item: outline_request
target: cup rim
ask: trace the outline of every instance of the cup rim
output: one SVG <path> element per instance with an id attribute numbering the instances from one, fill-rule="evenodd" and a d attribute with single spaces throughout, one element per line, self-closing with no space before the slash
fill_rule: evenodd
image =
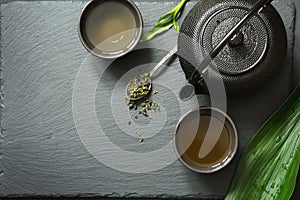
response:
<path id="1" fill-rule="evenodd" d="M 174 132 L 173 143 L 174 150 L 176 154 L 177 157 L 184 166 L 193 171 L 199 173 L 208 174 L 216 172 L 222 169 L 228 165 L 232 160 L 236 154 L 238 147 L 238 138 L 237 129 L 233 121 L 229 116 L 229 115 L 219 109 L 211 107 L 201 107 L 192 110 L 183 115 L 180 119 L 177 124 Z M 215 166 L 205 168 L 205 167 L 201 168 L 197 168 L 187 163 L 182 157 L 178 151 L 178 149 L 176 143 L 176 135 L 182 122 L 189 116 L 195 112 L 200 112 L 205 110 L 208 110 L 216 112 L 219 114 L 223 115 L 228 122 L 232 130 L 230 133 L 233 137 L 232 146 L 228 154 L 224 160 L 219 164 Z"/>
<path id="2" fill-rule="evenodd" d="M 83 8 L 81 11 L 78 21 L 77 29 L 80 40 L 82 44 L 88 52 L 97 57 L 107 59 L 111 59 L 118 58 L 128 53 L 133 50 L 140 40 L 143 31 L 143 21 L 142 16 L 140 11 L 136 5 L 132 0 L 90 0 Z M 132 42 L 128 48 L 120 53 L 109 55 L 111 54 L 105 55 L 96 53 L 87 43 L 85 38 L 84 38 L 82 32 L 83 34 L 82 21 L 84 16 L 85 16 L 88 9 L 92 4 L 96 4 L 97 5 L 102 3 L 105 1 L 121 1 L 127 3 L 132 8 L 136 15 L 136 20 L 140 25 L 141 26 L 134 28 L 139 30 L 138 31 L 137 36 L 133 38 Z"/>

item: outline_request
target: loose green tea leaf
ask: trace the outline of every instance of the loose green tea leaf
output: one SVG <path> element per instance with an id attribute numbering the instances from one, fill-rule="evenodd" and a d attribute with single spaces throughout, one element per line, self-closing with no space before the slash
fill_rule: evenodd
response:
<path id="1" fill-rule="evenodd" d="M 139 141 L 142 143 L 144 140 L 142 137 L 140 132 L 138 131 L 136 131 L 136 135 L 139 137 Z"/>
<path id="2" fill-rule="evenodd" d="M 168 30 L 172 27 L 174 26 L 175 29 L 178 33 L 179 29 L 179 26 L 177 22 L 178 18 L 179 19 L 182 12 L 185 4 L 188 0 L 181 0 L 181 2 L 174 8 L 170 11 L 165 14 L 161 17 L 159 18 L 154 27 L 150 31 L 145 34 L 141 40 L 141 42 L 150 40 L 159 34 L 160 34 Z"/>
<path id="3" fill-rule="evenodd" d="M 151 87 L 151 81 L 150 77 L 148 73 L 147 73 L 140 75 L 135 78 L 131 79 L 128 85 L 127 92 L 128 97 L 132 99 L 139 99 L 146 96 L 149 92 Z"/>
<path id="4" fill-rule="evenodd" d="M 275 200 L 279 200 L 290 199 L 295 186 L 300 163 L 300 84 L 295 91 L 284 104 L 261 128 L 246 148 L 242 156 L 225 200 L 237 200 L 241 199 L 254 200 L 260 199 Z"/>
<path id="5" fill-rule="evenodd" d="M 139 100 L 131 100 L 127 98 L 124 98 L 124 102 L 128 107 L 131 110 L 136 109 L 134 110 L 140 109 L 138 112 L 138 114 L 135 114 L 133 118 L 138 119 L 138 115 L 140 115 L 144 117 L 149 118 L 149 120 L 152 120 L 154 118 L 148 114 L 150 110 L 156 111 L 160 111 L 160 104 L 158 103 L 153 102 L 148 96 L 145 97 Z M 142 143 L 144 140 L 141 136 L 140 132 L 138 131 L 136 131 L 136 133 L 139 137 L 139 141 Z M 131 121 L 129 119 L 128 123 L 129 127 L 131 125 Z M 155 91 L 158 92 L 157 90 L 153 90 Z"/>

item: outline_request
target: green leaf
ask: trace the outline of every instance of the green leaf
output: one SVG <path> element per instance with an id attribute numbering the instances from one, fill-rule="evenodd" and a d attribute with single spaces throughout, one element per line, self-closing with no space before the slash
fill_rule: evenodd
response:
<path id="1" fill-rule="evenodd" d="M 155 27 L 151 30 L 146 33 L 141 40 L 141 42 L 147 41 L 152 39 L 154 37 L 170 29 L 173 25 L 174 24 L 170 24 L 170 25 L 162 27 Z"/>
<path id="2" fill-rule="evenodd" d="M 175 19 L 177 21 L 179 19 L 182 12 L 182 10 L 178 10 L 178 11 L 174 13 L 174 15 L 173 19 Z"/>
<path id="3" fill-rule="evenodd" d="M 188 0 L 181 0 L 181 1 L 178 5 L 158 19 L 153 29 L 146 33 L 145 33 L 143 37 L 140 41 L 141 42 L 145 41 L 150 40 L 155 37 L 155 36 L 164 32 L 168 30 L 173 26 L 178 33 L 179 31 L 179 26 L 177 22 L 182 12 L 183 8 L 185 4 Z"/>
<path id="4" fill-rule="evenodd" d="M 289 199 L 293 192 L 295 186 L 300 163 L 300 84 L 295 91 L 284 104 L 261 128 L 246 148 L 239 163 L 226 198 L 226 200 L 237 200 L 241 199 L 254 200 L 260 199 L 277 200 Z"/>
<path id="5" fill-rule="evenodd" d="M 178 24 L 174 19 L 173 24 L 173 25 L 176 31 L 179 32 L 179 25 Z"/>
<path id="6" fill-rule="evenodd" d="M 155 26 L 160 25 L 160 26 L 165 24 L 168 23 L 168 22 L 171 18 L 172 20 L 173 12 L 169 12 L 167 13 L 163 16 L 157 21 Z"/>
<path id="7" fill-rule="evenodd" d="M 173 24 L 176 31 L 179 32 L 179 26 L 177 22 L 177 21 L 181 14 L 181 10 L 179 9 L 177 10 L 176 10 L 173 16 Z"/>
<path id="8" fill-rule="evenodd" d="M 164 19 L 166 20 L 154 26 L 157 27 L 164 27 L 169 25 L 173 23 L 173 18 L 171 17 L 167 19 Z"/>

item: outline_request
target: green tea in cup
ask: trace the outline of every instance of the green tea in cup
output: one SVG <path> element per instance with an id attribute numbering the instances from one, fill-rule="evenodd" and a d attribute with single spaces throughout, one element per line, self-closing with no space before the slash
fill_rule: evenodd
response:
<path id="1" fill-rule="evenodd" d="M 90 52 L 99 57 L 104 58 L 115 58 L 123 55 L 130 51 L 136 45 L 140 38 L 142 30 L 142 21 L 141 16 L 136 6 L 132 1 L 124 0 L 92 0 L 83 10 L 79 24 L 79 32 L 81 40 L 84 45 Z"/>
<path id="2" fill-rule="evenodd" d="M 181 119 L 177 125 L 174 138 L 174 142 L 175 150 L 180 160 L 185 166 L 194 171 L 202 173 L 211 173 L 219 170 L 226 166 L 230 162 L 237 150 L 237 132 L 234 124 L 227 114 L 215 108 L 204 107 L 192 111 L 188 113 Z"/>

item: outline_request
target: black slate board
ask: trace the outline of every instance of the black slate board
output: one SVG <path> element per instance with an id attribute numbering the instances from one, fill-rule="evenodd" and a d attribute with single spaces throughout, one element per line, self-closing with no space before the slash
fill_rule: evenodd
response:
<path id="1" fill-rule="evenodd" d="M 4 97 L 1 121 L 2 130 L 1 158 L 0 195 L 5 197 L 32 196 L 89 196 L 112 197 L 152 197 L 201 198 L 222 198 L 226 192 L 237 161 L 237 157 L 226 169 L 212 175 L 196 174 L 184 168 L 176 158 L 171 147 L 173 131 L 177 121 L 185 112 L 200 105 L 209 105 L 207 96 L 201 96 L 186 103 L 178 101 L 177 92 L 185 81 L 179 64 L 176 59 L 157 77 L 155 86 L 161 91 L 154 99 L 163 105 L 162 113 L 155 113 L 153 124 L 142 130 L 146 141 L 140 145 L 133 132 L 135 128 L 126 126 L 129 116 L 121 101 L 123 96 L 120 92 L 128 77 L 122 75 L 134 65 L 157 62 L 176 43 L 176 33 L 171 31 L 144 45 L 138 46 L 136 50 L 127 56 L 112 63 L 90 56 L 81 45 L 77 35 L 77 18 L 85 2 L 60 1 L 56 2 L 44 1 L 20 2 L 8 2 L 1 4 L 1 52 L 3 69 L 1 76 L 4 81 Z M 228 112 L 237 124 L 240 140 L 239 154 L 260 126 L 283 101 L 291 89 L 291 76 L 294 12 L 294 7 L 286 2 L 274 2 L 284 20 L 288 34 L 289 49 L 287 58 L 280 72 L 270 84 L 256 94 L 249 94 L 251 98 L 228 103 Z M 161 2 L 141 0 L 136 2 L 142 13 L 146 27 L 150 27 L 159 16 L 178 2 L 168 1 Z M 96 116 L 105 135 L 99 137 L 92 116 Z M 130 153 L 127 157 L 113 154 L 115 147 Z M 116 146 L 113 148 L 106 148 L 105 136 Z M 96 83 L 95 99 L 89 95 Z M 132 70 L 145 71 L 150 67 L 143 66 Z M 185 9 L 185 13 L 191 8 L 195 1 L 191 1 Z M 138 126 L 147 122 L 141 120 L 134 124 Z M 95 112 L 89 109 L 95 104 Z M 81 68 L 85 73 L 79 74 Z M 163 149 L 158 153 L 154 151 Z M 82 125 L 87 129 L 81 129 Z"/>

